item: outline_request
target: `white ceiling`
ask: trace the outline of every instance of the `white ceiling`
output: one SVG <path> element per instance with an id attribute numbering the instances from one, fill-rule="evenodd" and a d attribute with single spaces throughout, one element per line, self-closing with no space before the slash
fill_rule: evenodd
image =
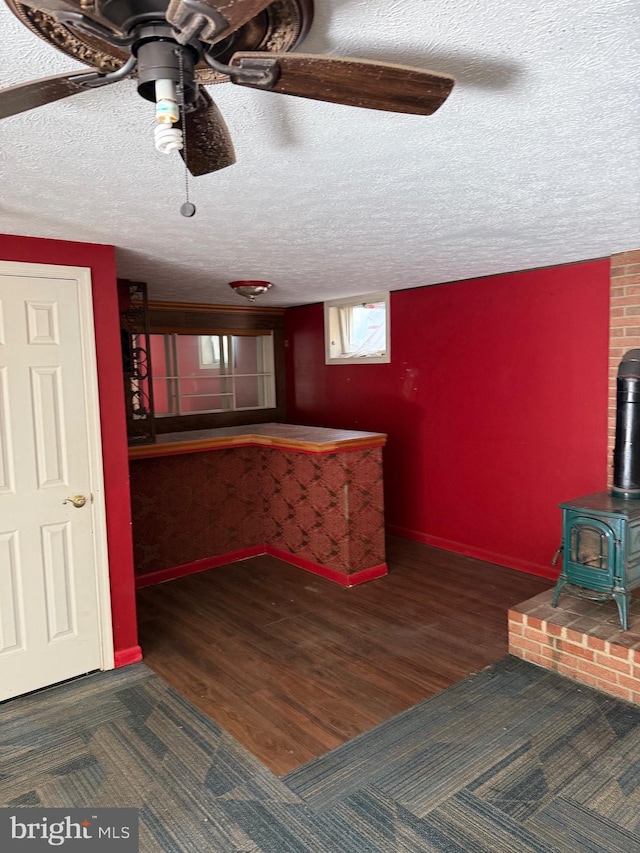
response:
<path id="1" fill-rule="evenodd" d="M 302 51 L 398 62 L 452 74 L 458 82 L 446 104 L 430 118 L 384 113 L 288 97 L 224 84 L 209 88 L 230 128 L 239 162 L 226 170 L 191 180 L 190 193 L 198 213 L 191 220 L 180 216 L 185 174 L 179 155 L 163 156 L 153 146 L 153 106 L 138 96 L 130 80 L 4 120 L 0 128 L 0 232 L 116 245 L 119 276 L 148 281 L 151 298 L 194 302 L 245 303 L 226 286 L 231 279 L 270 279 L 275 285 L 259 304 L 284 306 L 385 289 L 394 290 L 598 257 L 640 247 L 639 83 L 637 0 L 535 0 L 506 3 L 502 0 L 316 0 L 315 21 Z M 0 81 L 2 85 L 75 69 L 78 65 L 27 31 L 0 1 Z"/>

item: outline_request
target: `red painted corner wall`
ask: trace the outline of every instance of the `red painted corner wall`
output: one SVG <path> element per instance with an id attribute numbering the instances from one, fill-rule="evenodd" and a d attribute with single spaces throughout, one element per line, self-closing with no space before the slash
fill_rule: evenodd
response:
<path id="1" fill-rule="evenodd" d="M 113 630 L 116 665 L 122 665 L 140 658 L 137 634 L 132 546 L 126 426 L 124 404 L 114 249 L 110 246 L 4 235 L 0 235 L 0 259 L 8 261 L 88 267 L 91 271 L 102 433 L 103 459 Z"/>
<path id="2" fill-rule="evenodd" d="M 389 439 L 384 454 L 386 524 L 391 532 L 503 565 L 553 577 L 550 561 L 561 539 L 559 502 L 606 488 L 609 307 L 609 261 L 601 260 L 391 293 L 391 363 L 384 365 L 328 366 L 324 364 L 322 304 L 304 306 L 286 311 L 288 412 L 290 422 L 387 432 Z"/>

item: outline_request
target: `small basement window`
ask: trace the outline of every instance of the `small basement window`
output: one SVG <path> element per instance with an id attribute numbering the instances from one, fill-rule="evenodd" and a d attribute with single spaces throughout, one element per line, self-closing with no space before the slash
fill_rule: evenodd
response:
<path id="1" fill-rule="evenodd" d="M 328 301 L 324 303 L 325 345 L 326 364 L 386 363 L 390 363 L 390 331 L 389 292 L 371 294 Z"/>

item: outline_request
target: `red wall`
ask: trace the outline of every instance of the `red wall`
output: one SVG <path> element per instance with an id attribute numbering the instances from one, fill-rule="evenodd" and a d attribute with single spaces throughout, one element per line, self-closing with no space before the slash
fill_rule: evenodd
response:
<path id="1" fill-rule="evenodd" d="M 0 235 L 0 259 L 8 261 L 87 267 L 91 270 L 102 432 L 103 460 L 114 645 L 117 667 L 141 658 L 137 635 L 132 547 L 126 425 L 125 417 L 114 249 L 109 246 Z"/>
<path id="2" fill-rule="evenodd" d="M 386 522 L 390 532 L 514 568 L 554 576 L 549 563 L 561 539 L 559 502 L 606 488 L 609 303 L 609 261 L 603 260 L 391 293 L 391 364 L 325 366 L 324 361 L 322 304 L 290 309 L 285 313 L 288 348 L 288 413 L 290 422 L 386 432 L 389 440 L 384 452 Z"/>

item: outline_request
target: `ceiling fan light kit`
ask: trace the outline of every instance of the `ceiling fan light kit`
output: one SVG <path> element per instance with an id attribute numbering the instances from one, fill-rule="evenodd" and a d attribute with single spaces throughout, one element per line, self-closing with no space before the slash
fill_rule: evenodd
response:
<path id="1" fill-rule="evenodd" d="M 0 119 L 135 76 L 140 96 L 156 104 L 156 147 L 165 153 L 179 151 L 193 176 L 212 173 L 235 163 L 234 148 L 226 123 L 204 86 L 224 82 L 299 97 L 385 111 L 431 116 L 449 96 L 455 80 L 447 75 L 390 63 L 293 53 L 308 32 L 313 18 L 313 0 L 100 0 L 4 0 L 26 27 L 66 54 L 89 66 L 89 71 L 75 71 L 0 89 Z"/>

